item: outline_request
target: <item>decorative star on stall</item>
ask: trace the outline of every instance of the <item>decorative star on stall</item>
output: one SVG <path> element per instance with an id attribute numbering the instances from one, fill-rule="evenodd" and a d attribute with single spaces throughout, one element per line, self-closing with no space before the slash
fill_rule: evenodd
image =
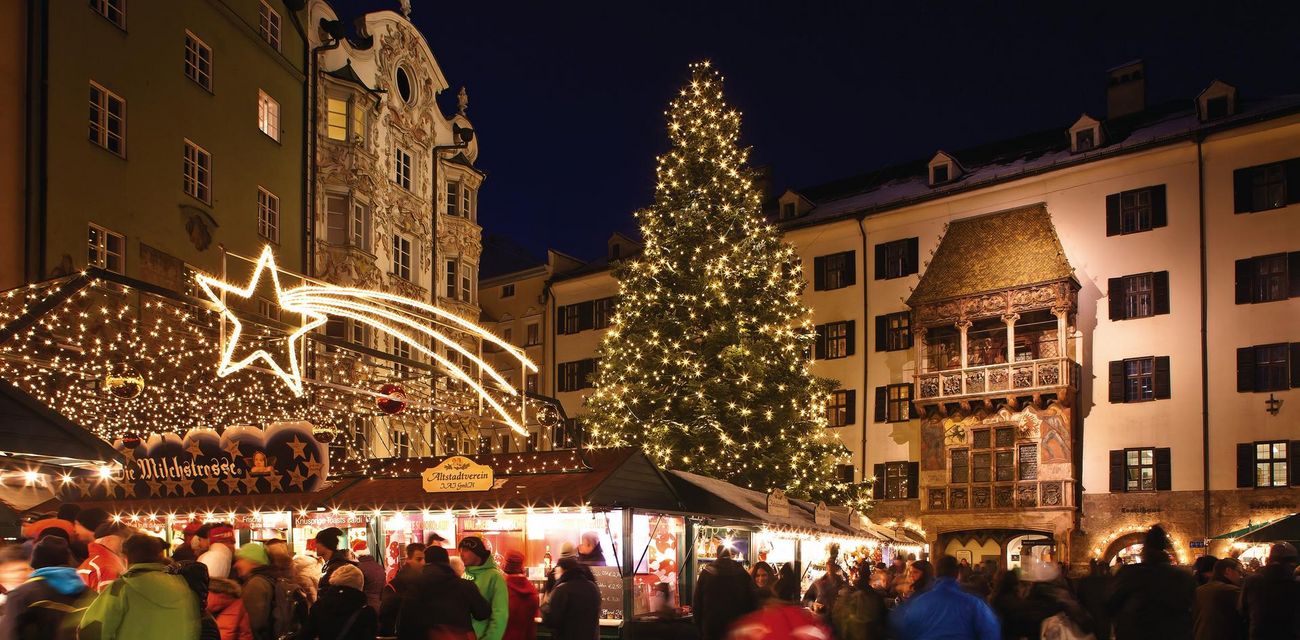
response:
<path id="1" fill-rule="evenodd" d="M 162 483 L 157 481 L 151 481 L 153 480 L 145 482 L 149 488 L 150 492 L 150 496 L 156 496 L 161 497 L 160 492 L 161 487 L 162 489 Z"/>
<path id="2" fill-rule="evenodd" d="M 186 496 L 193 496 L 198 490 L 199 478 L 188 482 L 183 483 L 182 488 L 183 494 Z"/>
<path id="3" fill-rule="evenodd" d="M 306 458 L 305 450 L 308 444 L 296 436 L 286 444 L 293 450 L 293 459 Z"/>
<path id="4" fill-rule="evenodd" d="M 289 477 L 290 479 L 290 486 L 296 486 L 300 491 L 305 490 L 304 484 L 308 477 L 299 472 L 296 466 L 290 471 Z"/>
<path id="5" fill-rule="evenodd" d="M 201 480 L 205 483 L 208 494 L 214 494 L 218 492 L 218 486 L 220 483 L 220 479 L 215 477 L 205 477 Z"/>
<path id="6" fill-rule="evenodd" d="M 203 455 L 199 442 L 196 440 L 191 440 L 190 444 L 183 449 L 190 453 L 193 459 L 197 459 Z"/>
<path id="7" fill-rule="evenodd" d="M 232 458 L 236 458 L 242 456 L 239 443 L 234 440 L 230 440 L 222 449 L 226 451 Z"/>
<path id="8" fill-rule="evenodd" d="M 123 481 L 116 485 L 121 487 L 123 491 L 123 497 L 136 497 L 136 487 L 134 482 L 127 481 Z"/>
<path id="9" fill-rule="evenodd" d="M 300 307 L 284 297 L 271 247 L 266 246 L 256 264 L 248 284 L 242 288 L 203 274 L 196 277 L 198 283 L 226 321 L 231 323 L 233 327 L 220 360 L 217 373 L 218 377 L 225 377 L 261 360 L 288 386 L 295 396 L 302 396 L 304 392 L 297 347 L 300 340 L 308 333 L 327 322 L 327 315 Z M 301 316 L 303 323 L 285 339 L 287 367 L 283 366 L 265 349 L 258 349 L 238 360 L 235 356 L 243 329 L 243 325 L 235 314 L 223 301 L 222 293 L 239 297 L 247 300 L 253 297 L 264 272 L 269 273 L 276 302 L 282 310 Z"/>
<path id="10" fill-rule="evenodd" d="M 227 487 L 228 493 L 233 494 L 237 493 L 241 479 L 239 478 L 225 478 L 221 480 Z"/>
<path id="11" fill-rule="evenodd" d="M 308 477 L 315 476 L 319 476 L 323 464 L 318 461 L 313 457 L 310 457 L 304 464 L 306 468 Z"/>
<path id="12" fill-rule="evenodd" d="M 273 470 L 270 474 L 263 476 L 270 482 L 270 491 L 282 491 L 282 483 L 284 478 L 283 474 L 279 474 Z"/>
<path id="13" fill-rule="evenodd" d="M 180 485 L 183 483 L 178 480 L 173 480 L 169 479 L 162 482 L 165 488 L 164 496 L 165 495 L 179 494 Z"/>
<path id="14" fill-rule="evenodd" d="M 256 485 L 261 476 L 248 476 L 240 480 L 244 485 L 246 493 L 253 493 L 256 489 Z"/>

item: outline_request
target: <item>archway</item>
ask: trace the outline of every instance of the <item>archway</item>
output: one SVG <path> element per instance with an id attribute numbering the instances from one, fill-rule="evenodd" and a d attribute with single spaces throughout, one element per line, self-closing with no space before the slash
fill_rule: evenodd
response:
<path id="1" fill-rule="evenodd" d="M 1141 562 L 1142 543 L 1146 534 L 1142 530 L 1120 536 L 1113 540 L 1107 547 L 1101 559 L 1109 566 L 1113 566 L 1117 564 L 1131 564 Z"/>

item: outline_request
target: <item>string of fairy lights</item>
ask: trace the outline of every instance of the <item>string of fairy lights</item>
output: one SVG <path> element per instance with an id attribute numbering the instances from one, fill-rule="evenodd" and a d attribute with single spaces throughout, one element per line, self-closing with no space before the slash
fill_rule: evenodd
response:
<path id="1" fill-rule="evenodd" d="M 837 479 L 834 464 L 846 461 L 847 448 L 826 429 L 825 411 L 832 382 L 814 377 L 809 356 L 816 336 L 800 296 L 805 285 L 795 251 L 761 215 L 762 196 L 747 165 L 749 149 L 739 146 L 740 114 L 724 101 L 721 75 L 706 62 L 691 65 L 691 79 L 666 110 L 671 151 L 658 158 L 654 205 L 636 214 L 645 243 L 642 255 L 616 268 L 621 292 L 610 330 L 603 339 L 595 392 L 587 399 L 594 441 L 608 446 L 639 445 L 661 466 L 700 472 L 757 490 L 783 489 L 797 496 L 818 497 L 858 509 L 868 503 L 862 488 Z"/>
<path id="2" fill-rule="evenodd" d="M 220 350 L 222 317 L 234 311 L 189 302 L 184 291 L 172 298 L 81 274 L 30 285 L 0 294 L 0 333 L 14 333 L 0 345 L 0 375 L 42 403 L 109 442 L 128 436 L 148 437 L 151 433 L 301 420 L 309 421 L 332 440 L 358 418 L 372 421 L 373 443 L 385 450 L 363 451 L 343 447 L 359 463 L 397 454 L 395 444 L 380 434 L 405 431 L 414 440 L 427 437 L 446 440 L 477 435 L 485 424 L 490 431 L 494 422 L 481 416 L 482 391 L 499 406 L 521 406 L 518 391 L 498 384 L 486 389 L 452 379 L 444 372 L 430 374 L 341 347 L 308 341 L 307 361 L 314 377 L 301 397 L 278 376 L 249 371 L 238 375 L 213 375 Z M 282 349 L 288 329 L 268 320 L 243 322 L 241 340 L 255 348 Z M 401 412 L 392 415 L 376 409 L 377 389 L 385 382 L 400 382 L 405 403 Z M 55 296 L 75 278 L 87 279 L 85 285 L 57 305 Z M 41 313 L 35 322 L 21 329 L 14 323 L 34 311 Z M 425 446 L 412 448 L 412 454 L 435 453 L 434 443 L 426 440 Z M 529 400 L 524 411 L 534 417 L 543 404 Z M 496 423 L 509 430 L 516 427 L 497 415 Z"/>

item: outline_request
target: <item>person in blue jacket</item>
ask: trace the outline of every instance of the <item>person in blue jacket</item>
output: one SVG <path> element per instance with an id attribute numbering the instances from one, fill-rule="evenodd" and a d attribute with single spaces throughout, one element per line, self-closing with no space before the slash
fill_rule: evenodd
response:
<path id="1" fill-rule="evenodd" d="M 955 557 L 943 556 L 936 563 L 936 580 L 928 589 L 914 596 L 892 613 L 889 618 L 894 635 L 901 640 L 1001 640 L 999 620 L 983 600 L 962 590 L 957 583 L 958 563 Z"/>

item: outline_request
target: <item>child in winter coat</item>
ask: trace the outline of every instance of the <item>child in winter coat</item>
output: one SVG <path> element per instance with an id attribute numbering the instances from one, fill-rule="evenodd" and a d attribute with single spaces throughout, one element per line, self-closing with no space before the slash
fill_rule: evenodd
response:
<path id="1" fill-rule="evenodd" d="M 539 596 L 535 587 L 525 574 L 523 566 L 524 557 L 521 552 L 513 550 L 506 554 L 504 568 L 509 598 L 509 614 L 506 629 L 502 640 L 533 640 L 536 636 L 536 618 L 539 612 Z"/>
<path id="2" fill-rule="evenodd" d="M 249 616 L 240 598 L 241 586 L 233 580 L 222 578 L 211 578 L 209 584 L 207 610 L 216 620 L 222 640 L 254 640 Z"/>

